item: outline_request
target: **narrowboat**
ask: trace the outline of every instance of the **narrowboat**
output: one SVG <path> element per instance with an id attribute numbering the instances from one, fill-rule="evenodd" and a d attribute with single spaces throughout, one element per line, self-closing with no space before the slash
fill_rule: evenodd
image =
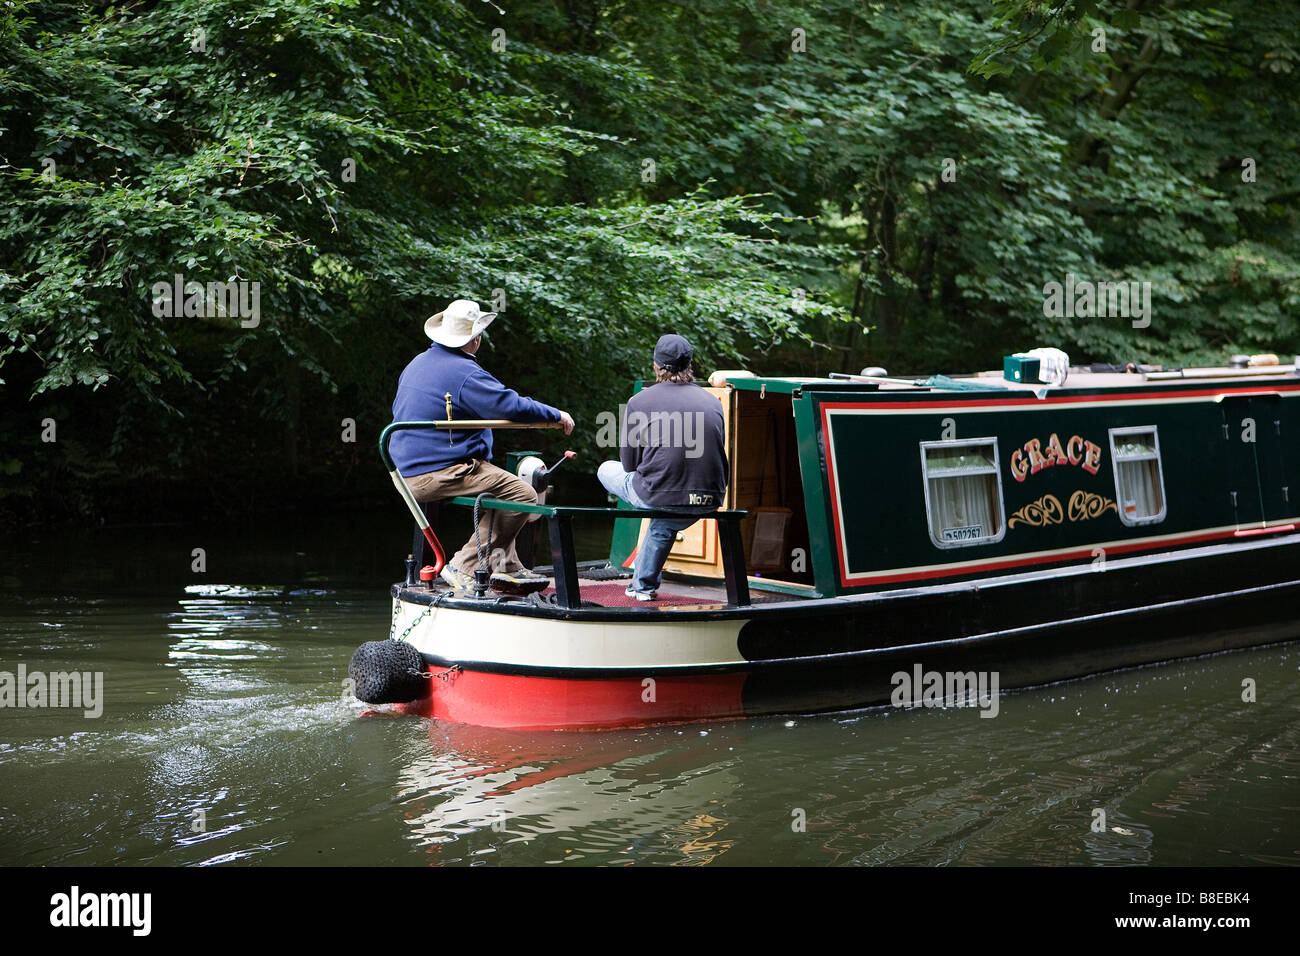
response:
<path id="1" fill-rule="evenodd" d="M 1300 381 L 1295 366 L 1258 356 L 1216 368 L 1072 367 L 1048 385 L 1018 360 L 1001 371 L 910 379 L 881 374 L 799 378 L 716 372 L 705 387 L 723 406 L 732 478 L 721 510 L 678 535 L 656 602 L 638 603 L 623 592 L 651 512 L 629 509 L 455 498 L 440 505 L 530 512 L 527 528 L 549 549 L 548 590 L 523 597 L 491 592 L 484 573 L 474 593 L 452 591 L 436 578 L 443 554 L 427 510 L 416 505 L 386 450 L 390 435 L 403 428 L 448 427 L 452 422 L 395 422 L 380 437 L 380 452 L 419 525 L 405 581 L 393 585 L 390 640 L 362 645 L 351 667 L 360 699 L 443 721 L 504 728 L 600 729 L 772 714 L 835 712 L 884 705 L 976 704 L 969 691 L 991 674 L 993 693 L 1161 661 L 1292 640 L 1300 629 L 1300 504 L 1289 501 L 1292 484 L 1300 491 Z M 578 563 L 574 550 L 574 522 L 611 523 L 609 559 Z M 548 471 L 536 457 L 519 452 L 511 463 L 541 488 Z"/>

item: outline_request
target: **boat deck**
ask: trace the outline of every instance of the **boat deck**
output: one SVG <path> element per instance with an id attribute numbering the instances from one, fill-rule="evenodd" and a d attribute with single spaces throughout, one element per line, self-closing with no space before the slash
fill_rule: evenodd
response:
<path id="1" fill-rule="evenodd" d="M 837 389 L 857 385 L 882 393 L 890 393 L 963 389 L 996 390 L 1012 393 L 1022 392 L 1040 395 L 1064 389 L 1129 391 L 1147 388 L 1157 390 L 1173 384 L 1234 384 L 1300 374 L 1295 363 L 1234 366 L 1192 367 L 1134 366 L 1128 371 L 1118 368 L 1094 371 L 1090 366 L 1070 366 L 1066 382 L 1060 385 L 1006 380 L 1002 369 L 936 376 L 946 382 L 932 380 L 930 376 L 839 374 L 829 377 L 752 377 L 745 373 L 716 372 L 709 380 L 714 387 L 729 385 L 744 391 L 766 391 L 771 385 L 788 392 L 800 389 L 831 387 Z"/>
<path id="2" fill-rule="evenodd" d="M 728 606 L 725 585 L 696 579 L 688 579 L 666 572 L 655 600 L 641 601 L 625 594 L 631 579 L 631 573 L 605 567 L 584 567 L 579 572 L 580 595 L 584 607 L 620 608 L 654 610 L 676 609 L 693 610 Z M 814 599 L 820 596 L 810 589 L 805 593 L 796 594 L 761 590 L 750 578 L 750 604 L 754 605 Z M 453 588 L 438 580 L 431 588 L 435 594 L 452 594 Z M 553 582 L 538 596 L 551 604 L 556 590 Z M 496 599 L 527 601 L 528 598 L 501 595 L 494 591 L 489 594 Z M 551 577 L 551 567 L 538 567 L 537 572 Z"/>
<path id="3" fill-rule="evenodd" d="M 630 581 L 592 581 L 582 580 L 580 586 L 582 602 L 607 607 L 659 609 L 677 607 L 723 606 L 728 602 L 724 587 L 700 583 L 665 580 L 661 586 L 654 601 L 641 601 L 624 593 Z M 767 603 L 790 600 L 792 596 L 773 594 L 751 590 L 750 599 L 752 604 Z M 553 586 L 543 592 L 543 596 L 555 593 Z"/>

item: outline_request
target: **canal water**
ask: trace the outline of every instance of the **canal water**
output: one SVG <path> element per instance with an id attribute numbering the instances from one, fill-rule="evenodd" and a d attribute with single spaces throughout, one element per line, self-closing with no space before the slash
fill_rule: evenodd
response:
<path id="1" fill-rule="evenodd" d="M 388 636 L 387 583 L 400 577 L 410 531 L 400 512 L 243 527 L 102 529 L 79 536 L 29 534 L 4 543 L 0 577 L 0 670 L 102 672 L 102 715 L 52 708 L 0 710 L 0 865 L 295 865 L 1002 865 L 1231 865 L 1300 864 L 1300 645 L 1295 644 L 1171 663 L 1003 695 L 996 719 L 979 718 L 979 709 L 877 710 L 830 716 L 758 719 L 617 732 L 514 732 L 442 725 L 412 717 L 369 716 L 344 691 L 347 663 L 358 643 Z M 600 552 L 599 531 L 581 545 L 591 558 Z M 1242 699 L 1249 678 L 1256 700 Z"/>

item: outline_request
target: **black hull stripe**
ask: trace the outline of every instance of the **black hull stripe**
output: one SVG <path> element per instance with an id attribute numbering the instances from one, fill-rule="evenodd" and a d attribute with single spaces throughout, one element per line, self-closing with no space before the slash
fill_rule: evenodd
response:
<path id="1" fill-rule="evenodd" d="M 1197 606 L 1246 598 L 1254 595 L 1300 588 L 1300 580 L 1280 583 L 1121 610 L 1102 612 L 973 635 L 923 642 L 881 646 L 850 651 L 794 657 L 757 659 L 718 665 L 679 665 L 663 667 L 637 666 L 614 668 L 551 667 L 482 661 L 457 661 L 422 653 L 425 663 L 435 667 L 459 666 L 463 669 L 494 673 L 559 678 L 583 678 L 598 679 L 677 675 L 713 674 L 834 667 L 872 661 L 877 658 L 910 655 L 914 657 L 1016 640 L 1036 634 L 1070 628 L 1080 628 L 1106 621 L 1135 618 L 1167 611 L 1193 612 Z M 1172 657 L 1204 653 L 1194 650 L 1176 651 L 1181 641 L 1186 648 L 1196 648 L 1206 641 L 1217 641 L 1223 638 L 1204 634 L 1174 636 L 1159 642 L 1170 645 Z M 1300 622 L 1275 624 L 1283 632 L 1290 628 L 1300 631 Z M 1271 637 L 1270 643 L 1283 643 L 1293 638 L 1279 635 Z M 1243 636 L 1258 632 L 1258 628 L 1244 627 L 1241 632 Z M 816 616 L 809 615 L 809 626 L 815 625 Z"/>

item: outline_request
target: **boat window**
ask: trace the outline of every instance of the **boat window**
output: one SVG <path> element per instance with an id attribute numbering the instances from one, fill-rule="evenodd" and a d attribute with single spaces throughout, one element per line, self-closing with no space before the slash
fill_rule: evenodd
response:
<path id="1" fill-rule="evenodd" d="M 1112 453 L 1118 510 L 1121 521 L 1129 526 L 1157 523 L 1164 519 L 1166 513 L 1160 453 L 1156 426 L 1141 427 L 1111 429 L 1109 434 Z"/>
<path id="2" fill-rule="evenodd" d="M 941 549 L 1000 541 L 1005 532 L 1000 475 L 996 438 L 943 442 L 922 442 L 921 447 L 927 514 L 932 542 Z"/>

